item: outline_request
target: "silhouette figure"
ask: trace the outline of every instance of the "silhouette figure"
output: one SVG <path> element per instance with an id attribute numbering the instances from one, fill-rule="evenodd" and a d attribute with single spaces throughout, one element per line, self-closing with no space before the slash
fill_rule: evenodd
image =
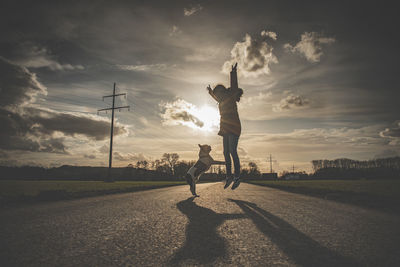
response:
<path id="1" fill-rule="evenodd" d="M 280 218 L 260 208 L 255 204 L 247 201 L 228 199 L 237 204 L 253 222 L 259 230 L 273 242 L 289 257 L 297 264 L 303 266 L 359 266 L 362 265 L 352 258 L 340 255 L 340 254 L 325 247 L 298 230 L 288 223 Z"/>
<path id="2" fill-rule="evenodd" d="M 219 161 L 215 161 L 210 155 L 211 149 L 212 151 L 211 146 L 207 145 L 208 144 L 202 145 L 198 144 L 199 148 L 200 148 L 198 161 L 189 169 L 185 177 L 185 178 L 187 182 L 190 186 L 190 190 L 193 195 L 194 196 L 198 197 L 200 195 L 197 195 L 196 190 L 196 184 L 202 174 L 208 170 L 213 164 L 225 164 L 225 162 Z"/>
<path id="3" fill-rule="evenodd" d="M 175 266 L 179 265 L 183 261 L 189 260 L 190 264 L 210 264 L 218 258 L 226 256 L 226 240 L 217 233 L 217 229 L 225 220 L 234 219 L 245 218 L 244 214 L 219 214 L 210 209 L 199 206 L 193 201 L 196 197 L 191 197 L 178 203 L 177 208 L 188 217 L 189 221 L 186 227 L 186 239 L 184 244 L 173 256 L 169 263 L 170 265 Z"/>
<path id="4" fill-rule="evenodd" d="M 238 87 L 237 72 L 237 62 L 232 68 L 230 75 L 230 80 L 231 88 L 226 88 L 222 85 L 218 85 L 213 89 L 211 89 L 210 84 L 207 88 L 209 93 L 218 103 L 220 115 L 220 128 L 218 135 L 223 136 L 223 146 L 227 177 L 224 188 L 226 188 L 234 181 L 232 188 L 233 189 L 237 188 L 240 183 L 240 162 L 237 150 L 238 143 L 241 132 L 241 124 L 238 113 L 237 106 L 237 102 L 239 102 L 243 93 L 242 89 Z M 231 165 L 231 155 L 234 163 L 234 177 L 232 177 Z"/>

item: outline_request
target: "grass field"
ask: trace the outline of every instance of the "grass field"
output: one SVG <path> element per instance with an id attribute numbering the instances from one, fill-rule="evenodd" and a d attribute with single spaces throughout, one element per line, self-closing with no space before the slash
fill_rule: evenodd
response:
<path id="1" fill-rule="evenodd" d="M 324 192 L 331 193 L 336 192 L 360 194 L 366 194 L 370 195 L 394 198 L 400 198 L 400 180 L 294 180 L 272 181 L 259 181 L 253 180 L 248 182 L 250 183 L 280 188 L 304 189 L 305 190 Z"/>
<path id="2" fill-rule="evenodd" d="M 99 181 L 57 181 L 51 180 L 47 181 L 28 181 L 2 180 L 0 183 L 0 200 L 4 201 L 9 200 L 36 199 L 40 199 L 47 200 L 74 197 L 95 195 L 112 193 L 136 191 L 145 189 L 185 184 L 185 182 L 177 181 L 122 181 L 110 183 Z"/>
<path id="3" fill-rule="evenodd" d="M 400 213 L 400 180 L 294 180 L 272 181 L 262 181 L 254 180 L 245 182 L 271 187 L 291 192 L 309 195 L 322 198 L 376 209 Z"/>

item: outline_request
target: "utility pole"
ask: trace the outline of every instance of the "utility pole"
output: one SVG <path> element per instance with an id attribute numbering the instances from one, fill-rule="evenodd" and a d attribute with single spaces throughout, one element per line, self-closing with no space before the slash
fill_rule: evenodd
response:
<path id="1" fill-rule="evenodd" d="M 111 178 L 112 158 L 113 135 L 114 123 L 114 112 L 117 108 L 120 112 L 121 109 L 127 108 L 129 112 L 130 106 L 125 106 L 115 107 L 115 97 L 123 95 L 126 99 L 126 93 L 122 93 L 118 94 L 115 93 L 116 89 L 116 83 L 114 83 L 113 86 L 113 94 L 111 95 L 103 96 L 103 102 L 105 98 L 112 97 L 112 107 L 110 108 L 99 109 L 97 112 L 98 113 L 102 111 L 106 111 L 110 110 L 112 111 L 111 122 L 110 144 L 109 161 L 108 181 L 113 181 L 112 176 Z"/>
<path id="2" fill-rule="evenodd" d="M 270 168 L 270 173 L 273 173 L 272 166 L 272 162 L 276 162 L 276 160 L 272 160 L 272 156 L 271 153 L 269 158 Z"/>

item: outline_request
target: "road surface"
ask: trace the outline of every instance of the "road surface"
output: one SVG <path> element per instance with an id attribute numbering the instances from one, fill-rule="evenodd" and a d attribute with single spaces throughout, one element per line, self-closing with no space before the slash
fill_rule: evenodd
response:
<path id="1" fill-rule="evenodd" d="M 192 199 L 187 186 L 178 186 L 153 190 L 47 203 L 32 204 L 24 206 L 1 208 L 0 213 L 0 266 L 7 266 L 212 266 L 399 266 L 400 260 L 400 216 L 321 199 L 243 183 L 235 191 L 222 189 L 222 183 L 198 184 L 199 198 Z"/>

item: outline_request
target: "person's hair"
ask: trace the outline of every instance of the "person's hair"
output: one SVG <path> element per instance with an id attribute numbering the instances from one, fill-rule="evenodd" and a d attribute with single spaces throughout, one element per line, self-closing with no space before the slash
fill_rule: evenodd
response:
<path id="1" fill-rule="evenodd" d="M 237 93 L 236 100 L 238 102 L 239 102 L 241 97 L 243 94 L 243 89 L 239 88 Z"/>
<path id="2" fill-rule="evenodd" d="M 226 89 L 227 88 L 223 85 L 221 84 L 218 84 L 218 85 L 214 87 L 213 92 L 217 97 L 221 97 L 222 96 Z"/>

